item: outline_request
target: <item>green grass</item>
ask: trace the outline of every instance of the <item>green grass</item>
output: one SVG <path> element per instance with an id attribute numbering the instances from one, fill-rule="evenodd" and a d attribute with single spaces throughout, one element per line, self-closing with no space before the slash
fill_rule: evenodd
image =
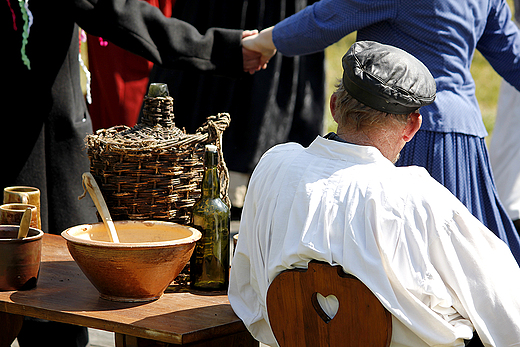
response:
<path id="1" fill-rule="evenodd" d="M 496 116 L 496 109 L 501 80 L 501 78 L 493 69 L 481 54 L 477 51 L 472 62 L 471 70 L 476 86 L 476 96 L 481 110 L 484 123 L 491 136 L 494 125 Z M 325 117 L 325 131 L 334 131 L 336 128 L 335 124 L 331 117 L 330 111 L 328 106 L 329 102 L 328 96 L 330 96 L 334 89 L 334 85 L 337 83 L 342 71 L 341 63 L 341 59 L 355 39 L 355 34 L 351 34 L 335 44 L 330 46 L 325 50 L 326 62 L 326 78 L 327 84 L 326 88 Z M 510 7 L 513 8 L 512 0 L 508 0 Z"/>
<path id="2" fill-rule="evenodd" d="M 324 111 L 325 119 L 324 125 L 325 133 L 336 130 L 336 124 L 332 118 L 329 106 L 329 97 L 335 89 L 335 86 L 341 77 L 342 71 L 341 59 L 355 40 L 355 32 L 345 37 L 341 40 L 325 49 L 325 62 L 326 84 L 326 88 L 325 113 Z"/>

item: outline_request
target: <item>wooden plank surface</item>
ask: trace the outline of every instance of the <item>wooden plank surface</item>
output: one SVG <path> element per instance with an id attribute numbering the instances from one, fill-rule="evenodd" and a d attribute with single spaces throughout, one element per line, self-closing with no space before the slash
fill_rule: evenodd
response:
<path id="1" fill-rule="evenodd" d="M 71 257 L 66 246 L 66 242 L 61 236 L 45 234 L 44 238 L 41 267 L 37 288 L 26 291 L 18 291 L 0 292 L 0 311 L 79 325 L 159 341 L 176 344 L 185 344 L 242 332 L 247 329 L 232 310 L 225 293 L 221 292 L 199 292 L 180 287 L 176 288 L 174 292 L 167 292 L 158 300 L 146 303 L 124 303 L 108 301 L 100 298 L 97 291 L 84 275 Z"/>

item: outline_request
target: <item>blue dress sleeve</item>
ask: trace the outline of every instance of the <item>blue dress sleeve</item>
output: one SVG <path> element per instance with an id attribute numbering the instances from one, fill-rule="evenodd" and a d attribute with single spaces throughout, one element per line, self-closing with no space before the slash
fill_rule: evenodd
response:
<path id="1" fill-rule="evenodd" d="M 488 19 L 483 33 L 477 44 L 477 48 L 493 67 L 503 78 L 517 89 L 520 90 L 520 30 L 511 19 L 511 11 L 505 0 L 499 0 L 494 2 L 493 7 L 489 13 Z"/>
<path id="2" fill-rule="evenodd" d="M 396 18 L 399 0 L 321 0 L 282 21 L 275 26 L 273 32 L 273 41 L 279 52 L 286 56 L 303 55 L 321 51 L 330 45 L 338 41 L 347 35 L 359 29 L 375 23 Z"/>

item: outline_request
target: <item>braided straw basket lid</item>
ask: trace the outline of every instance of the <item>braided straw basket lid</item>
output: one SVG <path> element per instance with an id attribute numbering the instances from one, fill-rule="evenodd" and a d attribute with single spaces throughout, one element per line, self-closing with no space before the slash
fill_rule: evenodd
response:
<path id="1" fill-rule="evenodd" d="M 219 171 L 221 186 L 221 197 L 230 205 L 227 194 L 229 177 L 222 153 L 222 133 L 230 124 L 230 114 L 223 113 L 211 117 L 193 134 L 187 134 L 176 127 L 173 121 L 173 97 L 151 97 L 145 96 L 143 114 L 140 122 L 132 128 L 121 126 L 98 130 L 95 134 L 87 136 L 85 140 L 90 161 L 90 171 L 95 178 L 105 199 L 113 220 L 161 220 L 185 224 L 189 224 L 191 220 L 191 208 L 200 196 L 200 185 L 203 174 L 203 156 L 205 144 L 215 144 L 219 149 Z"/>

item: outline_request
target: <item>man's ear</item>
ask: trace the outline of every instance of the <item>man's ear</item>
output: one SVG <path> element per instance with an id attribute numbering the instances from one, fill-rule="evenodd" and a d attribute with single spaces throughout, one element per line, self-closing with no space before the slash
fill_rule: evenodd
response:
<path id="1" fill-rule="evenodd" d="M 336 113 L 335 111 L 336 107 L 336 103 L 337 97 L 335 93 L 333 93 L 330 98 L 329 106 L 330 108 L 331 114 L 335 122 L 338 123 L 338 121 L 336 117 Z"/>
<path id="2" fill-rule="evenodd" d="M 412 113 L 410 116 L 403 132 L 403 139 L 405 142 L 409 142 L 420 128 L 422 123 L 422 116 L 418 113 Z"/>

